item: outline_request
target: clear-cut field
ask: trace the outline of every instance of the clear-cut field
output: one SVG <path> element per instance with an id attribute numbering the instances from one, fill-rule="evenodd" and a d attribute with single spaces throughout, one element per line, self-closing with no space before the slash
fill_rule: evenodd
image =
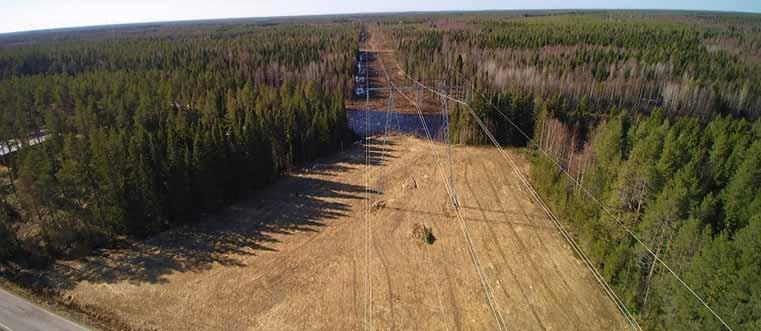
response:
<path id="1" fill-rule="evenodd" d="M 414 137 L 392 137 L 385 146 L 379 136 L 370 143 L 370 171 L 367 177 L 364 149 L 358 146 L 317 163 L 196 224 L 166 232 L 140 242 L 79 261 L 58 263 L 48 275 L 69 302 L 97 316 L 108 316 L 115 328 L 170 330 L 358 330 L 370 321 L 374 329 L 456 330 L 497 329 L 496 324 L 458 222 L 453 211 L 429 143 Z M 625 328 L 624 319 L 587 270 L 574 255 L 495 149 L 457 146 L 453 150 L 455 188 L 466 225 L 503 318 L 510 330 L 612 330 Z M 411 236 L 416 223 L 432 228 L 435 242 L 429 246 Z M 366 200 L 365 178 L 370 180 L 370 201 Z M 528 166 L 519 153 L 509 151 L 524 167 Z M 445 145 L 435 144 L 440 154 L 445 155 Z M 371 238 L 367 238 L 368 204 L 370 230 Z"/>

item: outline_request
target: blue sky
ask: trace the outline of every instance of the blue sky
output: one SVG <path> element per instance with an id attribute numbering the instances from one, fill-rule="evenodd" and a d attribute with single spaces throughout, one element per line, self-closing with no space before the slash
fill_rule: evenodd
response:
<path id="1" fill-rule="evenodd" d="M 51 28 L 107 24 L 216 18 L 277 16 L 368 12 L 462 10 L 507 9 L 607 8 L 692 9 L 761 12 L 761 0 L 691 0 L 627 0 L 623 1 L 581 0 L 535 0 L 531 1 L 497 0 L 449 0 L 427 1 L 405 0 L 329 0 L 325 1 L 307 0 L 146 0 L 115 1 L 108 0 L 0 0 L 0 33 Z"/>

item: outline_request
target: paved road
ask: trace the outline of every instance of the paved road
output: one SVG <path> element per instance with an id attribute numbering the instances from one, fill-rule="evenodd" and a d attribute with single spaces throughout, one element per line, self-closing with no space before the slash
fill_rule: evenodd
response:
<path id="1" fill-rule="evenodd" d="M 87 329 L 77 324 L 52 313 L 28 301 L 10 293 L 4 290 L 0 289 L 0 330 L 6 331 L 64 331 L 78 331 Z"/>

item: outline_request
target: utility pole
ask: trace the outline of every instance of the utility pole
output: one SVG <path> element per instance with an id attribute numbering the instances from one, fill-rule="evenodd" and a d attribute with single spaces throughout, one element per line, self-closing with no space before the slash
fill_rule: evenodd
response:
<path id="1" fill-rule="evenodd" d="M 415 108 L 416 106 L 421 113 L 422 113 L 422 107 L 420 103 L 420 95 L 421 87 L 419 86 L 415 86 L 415 91 L 416 95 L 415 102 Z M 420 120 L 425 121 L 425 119 L 423 116 Z M 423 123 L 424 126 L 427 124 Z"/>
<path id="2" fill-rule="evenodd" d="M 459 207 L 457 198 L 454 186 L 453 163 L 452 158 L 452 149 L 450 133 L 448 107 L 449 101 L 446 95 L 446 89 L 442 87 L 442 94 L 441 98 L 442 106 L 442 115 L 444 123 L 444 130 L 445 130 L 443 139 L 444 139 L 447 146 L 448 151 L 448 163 L 449 169 L 448 184 L 450 188 L 451 193 L 451 203 L 454 209 L 458 209 Z"/>
<path id="3" fill-rule="evenodd" d="M 370 97 L 369 72 L 369 68 L 367 65 L 369 58 L 369 52 L 365 52 L 362 56 L 363 56 L 363 60 L 364 64 L 363 68 L 365 71 L 365 82 L 364 82 L 366 98 L 365 123 L 365 144 L 369 143 L 368 142 L 369 134 L 369 111 L 370 113 L 369 105 Z"/>

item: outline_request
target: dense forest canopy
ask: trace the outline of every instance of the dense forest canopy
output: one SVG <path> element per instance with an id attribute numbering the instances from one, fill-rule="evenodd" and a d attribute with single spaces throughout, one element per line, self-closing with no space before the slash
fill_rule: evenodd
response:
<path id="1" fill-rule="evenodd" d="M 81 255 L 122 235 L 145 235 L 191 220 L 205 210 L 221 207 L 252 189 L 268 184 L 287 169 L 339 148 L 349 138 L 344 101 L 351 91 L 363 23 L 381 33 L 404 70 L 421 79 L 439 79 L 468 87 L 467 100 L 500 142 L 533 150 L 532 182 L 558 214 L 646 330 L 719 330 L 722 325 L 636 242 L 582 193 L 581 185 L 604 203 L 736 330 L 761 330 L 761 139 L 761 16 L 752 14 L 642 11 L 528 11 L 349 16 L 304 19 L 150 24 L 0 36 L 0 144 L 1 150 L 20 149 L 0 159 L 0 259 Z M 450 117 L 453 142 L 485 145 L 488 141 L 467 111 L 452 104 Z M 549 154 L 564 172 L 537 150 L 532 141 Z"/>
<path id="2" fill-rule="evenodd" d="M 723 329 L 722 325 L 667 271 L 580 190 L 577 180 L 605 204 L 657 254 L 690 285 L 736 330 L 758 330 L 761 289 L 761 189 L 761 123 L 718 116 L 705 123 L 692 118 L 666 118 L 660 110 L 647 117 L 638 116 L 625 112 L 616 113 L 596 128 L 583 148 L 576 150 L 560 150 L 557 140 L 570 137 L 557 120 L 543 116 L 536 129 L 543 135 L 543 147 L 551 152 L 575 178 L 570 180 L 547 158 L 537 157 L 532 170 L 534 185 L 572 227 L 579 240 L 598 265 L 603 274 L 630 307 L 635 309 L 646 329 L 683 330 Z"/>
<path id="3" fill-rule="evenodd" d="M 93 246 L 104 245 L 117 235 L 145 234 L 193 219 L 201 211 L 221 206 L 252 189 L 266 184 L 288 168 L 339 148 L 349 136 L 344 108 L 344 95 L 350 91 L 352 72 L 358 46 L 358 24 L 332 22 L 305 24 L 209 24 L 142 28 L 118 33 L 105 31 L 64 33 L 62 37 L 20 43 L 12 37 L 0 49 L 0 141 L 9 146 L 18 145 L 20 151 L 2 159 L 11 169 L 2 169 L 0 237 L 4 238 L 0 255 L 5 256 L 18 251 L 53 256 L 83 254 Z M 28 146 L 30 137 L 47 139 L 44 143 Z"/>
<path id="4" fill-rule="evenodd" d="M 383 19 L 378 24 L 397 51 L 397 59 L 404 69 L 421 80 L 436 78 L 472 87 L 467 100 L 501 143 L 532 147 L 534 158 L 531 176 L 534 185 L 556 211 L 645 330 L 718 330 L 724 326 L 631 236 L 585 193 L 582 187 L 598 199 L 692 287 L 735 330 L 757 330 L 761 328 L 761 148 L 761 30 L 761 15 L 688 12 L 597 11 L 576 13 L 568 12 L 439 15 Z M 467 110 L 455 106 L 449 115 L 454 142 L 490 144 Z M 533 139 L 538 148 L 531 144 L 521 131 Z"/>

